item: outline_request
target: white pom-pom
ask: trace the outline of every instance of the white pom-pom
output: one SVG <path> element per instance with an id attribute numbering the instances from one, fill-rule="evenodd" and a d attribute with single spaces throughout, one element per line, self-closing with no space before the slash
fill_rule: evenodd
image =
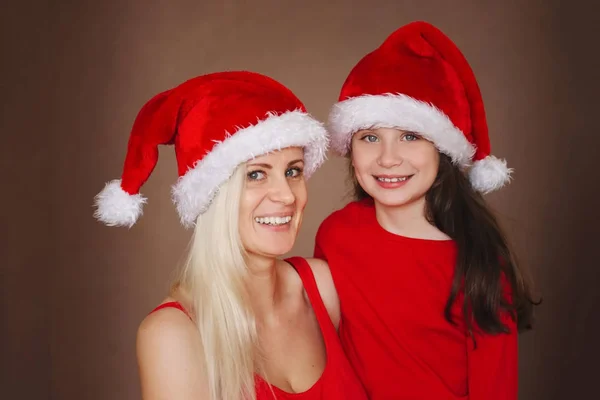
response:
<path id="1" fill-rule="evenodd" d="M 474 163 L 469 172 L 469 179 L 472 185 L 476 190 L 485 194 L 499 189 L 509 182 L 511 178 L 512 169 L 508 168 L 505 160 L 499 159 L 491 155 L 483 159 L 475 162 Z"/>
<path id="2" fill-rule="evenodd" d="M 142 213 L 142 208 L 147 200 L 140 194 L 131 195 L 123 190 L 121 186 L 121 180 L 119 179 L 107 183 L 103 190 L 95 196 L 95 204 L 97 209 L 94 213 L 95 218 L 109 226 L 124 226 L 129 227 L 133 226 Z"/>

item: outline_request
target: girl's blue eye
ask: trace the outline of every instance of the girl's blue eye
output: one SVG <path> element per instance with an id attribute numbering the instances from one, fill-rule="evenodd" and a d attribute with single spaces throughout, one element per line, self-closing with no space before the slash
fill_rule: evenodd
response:
<path id="1" fill-rule="evenodd" d="M 403 138 L 407 141 L 414 141 L 419 139 L 419 138 L 416 134 L 410 133 L 406 133 Z"/>
<path id="2" fill-rule="evenodd" d="M 379 139 L 374 135 L 370 134 L 363 136 L 362 140 L 372 143 L 377 141 Z"/>
<path id="3" fill-rule="evenodd" d="M 294 178 L 299 177 L 302 173 L 303 172 L 301 168 L 297 167 L 294 167 L 287 170 L 285 175 L 289 178 Z"/>
<path id="4" fill-rule="evenodd" d="M 252 171 L 247 174 L 248 179 L 251 180 L 260 180 L 264 179 L 265 172 L 258 170 L 255 171 Z"/>

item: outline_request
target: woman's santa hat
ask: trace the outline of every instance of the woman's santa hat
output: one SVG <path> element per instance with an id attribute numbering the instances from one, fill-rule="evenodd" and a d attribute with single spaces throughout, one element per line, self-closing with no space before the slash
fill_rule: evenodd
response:
<path id="1" fill-rule="evenodd" d="M 511 169 L 507 168 L 506 162 L 491 155 L 487 124 L 481 93 L 473 72 L 464 56 L 455 44 L 442 32 L 426 22 L 414 22 L 400 28 L 389 36 L 381 46 L 361 59 L 348 76 L 342 88 L 338 103 L 334 105 L 330 113 L 328 122 L 333 149 L 342 156 L 348 153 L 352 136 L 355 132 L 362 129 L 386 127 L 415 132 L 434 143 L 439 151 L 449 156 L 455 164 L 467 172 L 472 185 L 476 190 L 485 193 L 498 189 L 510 180 Z"/>
<path id="2" fill-rule="evenodd" d="M 172 197 L 183 225 L 187 227 L 193 225 L 197 217 L 206 211 L 222 183 L 228 180 L 238 165 L 260 155 L 292 146 L 303 147 L 305 151 L 305 174 L 308 178 L 325 160 L 328 144 L 328 136 L 323 125 L 309 115 L 301 101 L 287 88 L 271 78 L 253 72 L 239 71 L 209 74 L 189 80 L 174 88 L 157 95 L 144 105 L 133 124 L 121 179 L 110 181 L 95 199 L 96 207 L 95 218 L 110 226 L 132 226 L 142 213 L 142 207 L 146 200 L 140 193 L 140 189 L 149 177 L 158 161 L 158 145 L 173 145 L 176 155 L 179 178 L 172 191 Z"/>

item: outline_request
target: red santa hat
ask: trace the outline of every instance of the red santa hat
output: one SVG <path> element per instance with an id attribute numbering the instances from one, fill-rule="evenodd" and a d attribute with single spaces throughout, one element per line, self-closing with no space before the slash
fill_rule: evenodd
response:
<path id="1" fill-rule="evenodd" d="M 232 174 L 237 166 L 257 156 L 288 147 L 296 146 L 305 148 L 305 174 L 307 178 L 325 161 L 328 144 L 328 136 L 323 125 L 309 115 L 301 101 L 287 88 L 271 78 L 253 72 L 240 71 L 215 73 L 194 78 L 155 96 L 144 105 L 133 124 L 121 179 L 110 181 L 95 199 L 96 209 L 95 218 L 110 226 L 132 226 L 142 213 L 142 207 L 146 200 L 140 193 L 140 189 L 149 177 L 158 161 L 158 145 L 173 145 L 176 155 L 179 177 L 171 192 L 183 226 L 192 226 L 199 215 L 206 211 L 219 188 Z"/>
<path id="2" fill-rule="evenodd" d="M 510 180 L 511 169 L 507 168 L 506 163 L 490 154 L 490 144 L 483 100 L 474 74 L 463 54 L 447 36 L 435 27 L 425 22 L 413 22 L 398 29 L 387 38 L 381 46 L 361 59 L 348 76 L 342 88 L 338 103 L 331 110 L 328 123 L 333 149 L 342 156 L 348 153 L 352 135 L 360 129 L 387 127 L 415 132 L 434 143 L 438 150 L 451 158 L 455 165 L 468 172 L 470 182 L 476 190 L 485 193 L 498 189 Z"/>

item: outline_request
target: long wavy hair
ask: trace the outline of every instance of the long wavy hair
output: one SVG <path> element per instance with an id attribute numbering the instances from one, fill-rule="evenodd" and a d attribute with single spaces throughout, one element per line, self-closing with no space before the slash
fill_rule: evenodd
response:
<path id="1" fill-rule="evenodd" d="M 540 303 L 533 300 L 530 280 L 526 275 L 518 262 L 505 234 L 480 193 L 473 189 L 465 174 L 456 167 L 448 156 L 440 152 L 439 170 L 434 183 L 426 194 L 426 216 L 428 221 L 455 241 L 458 250 L 455 271 L 451 290 L 444 310 L 446 319 L 454 324 L 451 314 L 451 308 L 462 290 L 464 294 L 462 309 L 466 325 L 471 335 L 473 334 L 473 322 L 484 332 L 492 334 L 508 332 L 508 328 L 502 320 L 502 315 L 508 312 L 517 323 L 519 333 L 533 327 L 533 306 Z M 349 153 L 349 175 L 352 185 L 352 195 L 356 201 L 372 197 L 362 188 L 357 180 Z"/>
<path id="2" fill-rule="evenodd" d="M 239 204 L 243 188 L 246 168 L 241 164 L 227 182 L 220 186 L 218 193 L 207 211 L 198 217 L 187 259 L 174 286 L 179 286 L 189 293 L 194 307 L 191 311 L 201 337 L 210 395 L 210 400 L 256 400 L 254 373 L 260 367 L 256 364 L 257 334 L 255 318 L 251 308 L 244 280 L 248 272 L 244 250 L 239 233 Z"/>

